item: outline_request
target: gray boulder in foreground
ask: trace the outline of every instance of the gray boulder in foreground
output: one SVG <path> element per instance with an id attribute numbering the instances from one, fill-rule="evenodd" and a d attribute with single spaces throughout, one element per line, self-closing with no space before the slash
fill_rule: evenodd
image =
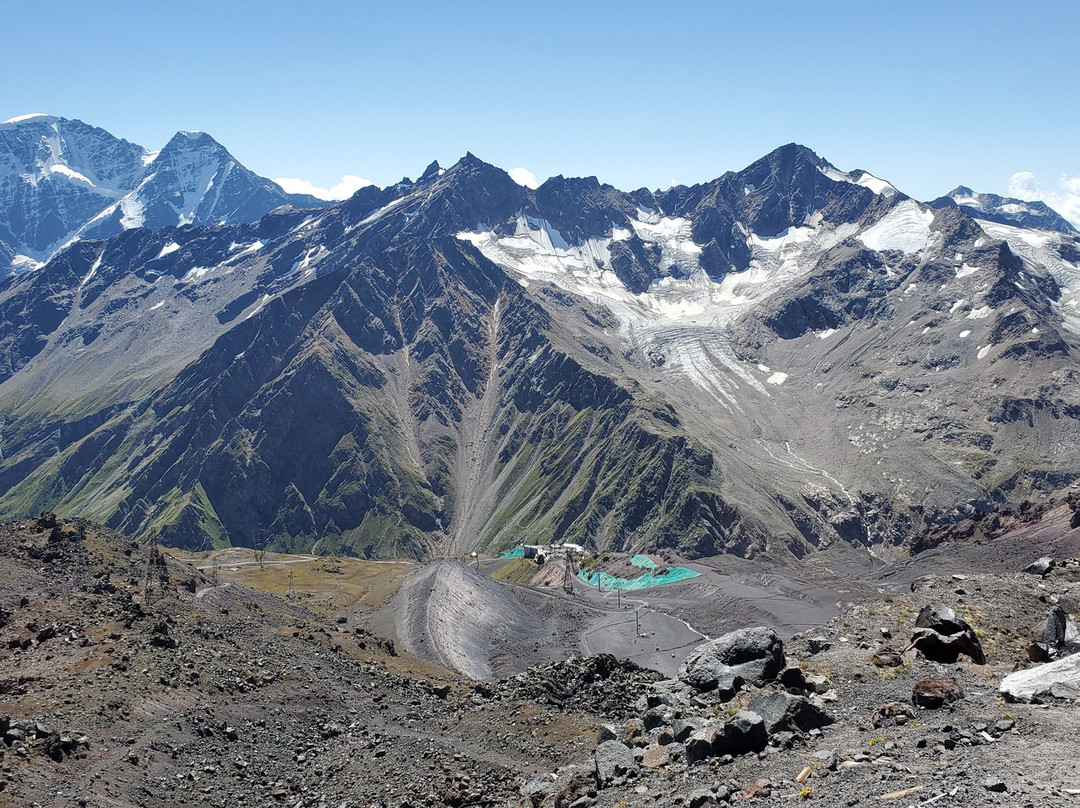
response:
<path id="1" fill-rule="evenodd" d="M 741 710 L 730 720 L 721 726 L 708 726 L 694 732 L 688 739 L 685 746 L 686 762 L 692 763 L 712 757 L 718 757 L 724 755 L 738 755 L 750 752 L 759 752 L 765 748 L 768 742 L 768 736 L 764 720 L 753 711 Z"/>
<path id="2" fill-rule="evenodd" d="M 999 687 L 999 691 L 1007 700 L 1018 702 L 1036 702 L 1045 697 L 1068 698 L 1080 698 L 1080 653 L 1028 669 L 1015 672 L 1005 677 Z"/>
<path id="3" fill-rule="evenodd" d="M 977 635 L 973 628 L 951 608 L 939 603 L 925 606 L 920 612 L 916 620 L 910 645 L 921 651 L 927 659 L 950 664 L 954 664 L 961 653 L 967 655 L 977 664 L 985 664 L 985 656 Z"/>
<path id="4" fill-rule="evenodd" d="M 616 778 L 624 776 L 630 771 L 638 768 L 632 752 L 628 747 L 616 740 L 609 740 L 598 745 L 595 752 L 596 772 L 598 782 L 603 785 L 613 782 Z"/>
<path id="5" fill-rule="evenodd" d="M 748 709 L 762 717 L 766 731 L 772 733 L 783 731 L 798 732 L 806 732 L 832 724 L 833 719 L 803 696 L 796 695 L 783 691 L 761 693 L 750 701 Z"/>
<path id="6" fill-rule="evenodd" d="M 754 627 L 738 630 L 701 644 L 684 661 L 677 676 L 680 680 L 700 691 L 719 690 L 725 698 L 731 698 L 745 684 L 761 686 L 775 679 L 784 667 L 783 643 L 772 628 Z"/>

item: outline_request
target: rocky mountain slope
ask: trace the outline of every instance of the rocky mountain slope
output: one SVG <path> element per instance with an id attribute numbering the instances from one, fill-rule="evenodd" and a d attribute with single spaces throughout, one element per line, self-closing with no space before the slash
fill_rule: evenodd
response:
<path id="1" fill-rule="evenodd" d="M 80 241 L 40 268 L 1 285 L 0 513 L 15 516 L 49 508 L 96 518 L 124 532 L 190 548 L 266 540 L 275 548 L 416 557 L 533 542 L 570 541 L 598 548 L 673 547 L 692 557 L 723 553 L 799 558 L 841 541 L 886 558 L 905 555 L 937 529 L 1021 500 L 1051 496 L 1080 475 L 1076 345 L 1080 255 L 1076 234 L 977 218 L 960 206 L 924 206 L 866 171 L 842 172 L 804 147 L 789 145 L 705 185 L 627 193 L 590 179 L 553 178 L 533 192 L 470 154 L 445 171 L 434 163 L 416 181 L 362 191 L 322 211 L 277 210 L 250 224 L 129 230 L 105 241 Z"/>
<path id="2" fill-rule="evenodd" d="M 209 135 L 199 132 L 179 132 L 160 150 L 155 153 L 80 121 L 35 113 L 0 123 L 0 277 L 33 269 L 76 240 L 108 237 L 139 226 L 157 229 L 168 225 L 238 223 L 255 221 L 279 205 L 323 206 L 315 197 L 286 194 L 278 185 L 247 170 Z"/>
<path id="3" fill-rule="evenodd" d="M 1048 509 L 996 515 L 970 539 L 878 571 L 881 592 L 844 602 L 837 618 L 783 640 L 768 626 L 744 628 L 681 652 L 677 674 L 667 677 L 607 655 L 554 660 L 503 679 L 469 680 L 405 654 L 370 633 L 361 611 L 346 604 L 338 616 L 307 608 L 294 591 L 278 596 L 243 588 L 85 521 L 42 517 L 0 527 L 0 805 L 327 805 L 534 806 L 538 808 L 744 804 L 853 806 L 870 804 L 1058 806 L 1080 791 L 1080 767 L 1061 752 L 1076 734 L 1077 673 L 1054 673 L 1077 659 L 1068 640 L 1080 595 L 1080 535 L 1073 498 Z M 431 625 L 432 637 L 469 646 L 491 626 Z M 451 595 L 476 591 L 476 582 L 445 577 L 442 562 L 429 568 Z M 1002 566 L 1052 546 L 1060 553 L 1019 573 Z M 1019 675 L 1045 679 L 1027 696 L 1014 690 Z M 321 560 L 329 592 L 341 571 Z M 949 652 L 954 637 L 963 637 L 964 653 Z"/>

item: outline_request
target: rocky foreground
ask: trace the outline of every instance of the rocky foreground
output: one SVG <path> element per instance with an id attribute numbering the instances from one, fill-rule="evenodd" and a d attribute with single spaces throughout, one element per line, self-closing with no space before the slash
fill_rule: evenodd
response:
<path id="1" fill-rule="evenodd" d="M 474 682 L 402 655 L 349 618 L 328 619 L 283 599 L 227 584 L 86 522 L 40 519 L 0 526 L 0 806 L 412 806 L 529 805 L 542 807 L 756 805 L 1063 805 L 1080 795 L 1080 766 L 1071 751 L 1079 726 L 1075 613 L 1080 611 L 1080 563 L 1045 558 L 1022 573 L 924 576 L 869 603 L 842 603 L 841 618 L 784 642 L 768 627 L 747 628 L 701 644 L 672 680 L 605 655 L 537 666 L 514 678 Z"/>

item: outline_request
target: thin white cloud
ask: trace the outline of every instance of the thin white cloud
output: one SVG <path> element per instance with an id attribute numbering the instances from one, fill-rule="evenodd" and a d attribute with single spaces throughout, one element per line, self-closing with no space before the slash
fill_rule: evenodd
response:
<path id="1" fill-rule="evenodd" d="M 330 188 L 320 187 L 303 178 L 277 178 L 273 180 L 288 193 L 299 194 L 307 194 L 325 200 L 340 200 L 348 198 L 361 188 L 374 184 L 369 180 L 359 176 L 350 174 L 343 177 L 340 182 Z"/>
<path id="2" fill-rule="evenodd" d="M 539 184 L 534 173 L 523 167 L 511 168 L 507 173 L 512 179 L 520 185 L 533 189 L 539 188 Z"/>
<path id="3" fill-rule="evenodd" d="M 1071 177 L 1063 174 L 1058 181 L 1056 190 L 1043 189 L 1033 172 L 1021 171 L 1012 175 L 1009 182 L 1009 195 L 1027 201 L 1041 200 L 1059 213 L 1076 227 L 1080 228 L 1080 176 Z"/>

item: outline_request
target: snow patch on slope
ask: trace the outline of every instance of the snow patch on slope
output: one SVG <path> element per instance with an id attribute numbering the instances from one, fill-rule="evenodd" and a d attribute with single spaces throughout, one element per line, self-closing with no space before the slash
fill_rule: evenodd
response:
<path id="1" fill-rule="evenodd" d="M 852 183 L 869 189 L 876 194 L 889 198 L 897 194 L 897 190 L 892 184 L 865 171 L 861 171 L 857 174 L 843 172 L 831 166 L 818 168 L 822 174 L 835 181 Z"/>
<path id="2" fill-rule="evenodd" d="M 930 228 L 935 215 L 931 209 L 925 209 L 913 200 L 903 200 L 876 223 L 863 231 L 859 238 L 867 248 L 877 251 L 900 251 L 906 254 L 914 254 L 928 249 L 935 239 Z"/>
<path id="3" fill-rule="evenodd" d="M 161 249 L 155 260 L 163 258 L 170 254 L 180 250 L 180 245 L 174 241 L 169 241 Z"/>
<path id="4" fill-rule="evenodd" d="M 85 186 L 98 192 L 115 197 L 117 194 L 111 189 L 104 188 L 99 186 L 86 176 L 79 172 L 62 163 L 52 163 L 47 168 L 49 174 L 60 176 L 74 183 Z"/>
<path id="5" fill-rule="evenodd" d="M 44 262 L 35 260 L 33 257 L 22 254 L 16 254 L 11 261 L 11 266 L 14 273 L 19 274 L 39 269 L 44 266 Z"/>
<path id="6" fill-rule="evenodd" d="M 103 247 L 97 258 L 86 275 L 82 280 L 79 287 L 80 289 L 86 285 L 93 277 L 101 265 L 104 256 L 105 248 Z"/>
<path id="7" fill-rule="evenodd" d="M 144 222 L 144 202 L 138 197 L 137 193 L 132 193 L 124 197 L 120 203 L 120 207 L 122 215 L 120 221 L 121 226 L 125 229 L 134 229 L 142 226 Z"/>
<path id="8" fill-rule="evenodd" d="M 249 245 L 235 245 L 236 248 L 243 247 L 239 251 L 230 256 L 224 263 L 229 264 L 239 260 L 246 256 L 250 255 L 257 252 L 262 249 L 265 245 L 261 240 L 257 240 Z M 233 250 L 234 245 L 230 245 L 230 250 Z"/>

